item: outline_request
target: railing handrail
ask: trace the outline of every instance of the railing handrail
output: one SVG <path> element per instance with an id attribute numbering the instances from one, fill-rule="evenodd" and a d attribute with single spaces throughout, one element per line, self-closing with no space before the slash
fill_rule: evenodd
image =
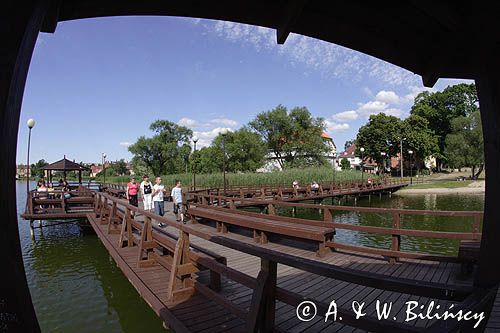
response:
<path id="1" fill-rule="evenodd" d="M 264 200 L 253 198 L 229 197 L 220 195 L 193 193 L 188 193 L 187 196 L 204 197 L 208 197 L 211 199 L 216 199 L 229 202 L 232 201 L 242 201 L 248 203 L 254 203 L 258 206 L 266 205 L 270 204 L 278 206 L 296 207 L 316 209 L 326 209 L 342 211 L 356 211 L 370 213 L 385 213 L 390 214 L 397 213 L 401 215 L 421 215 L 442 216 L 465 217 L 473 217 L 478 215 L 483 217 L 484 213 L 483 211 L 457 211 L 435 210 L 404 209 L 400 208 L 385 208 L 349 206 L 314 204 L 304 203 L 288 202 L 277 200 Z M 310 199 L 314 199 L 314 197 L 310 197 Z"/>

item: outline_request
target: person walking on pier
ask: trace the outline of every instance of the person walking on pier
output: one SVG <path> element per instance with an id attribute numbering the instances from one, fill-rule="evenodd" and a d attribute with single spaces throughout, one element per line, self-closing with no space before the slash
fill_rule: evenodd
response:
<path id="1" fill-rule="evenodd" d="M 175 215 L 176 213 L 176 221 L 181 221 L 185 223 L 184 219 L 182 201 L 182 193 L 181 182 L 180 180 L 176 180 L 176 186 L 172 189 L 171 194 L 171 195 L 173 202 L 173 209 Z"/>
<path id="2" fill-rule="evenodd" d="M 130 204 L 134 206 L 138 207 L 138 187 L 139 187 L 134 177 L 132 177 L 130 181 L 127 185 L 126 192 L 126 197 Z"/>
<path id="3" fill-rule="evenodd" d="M 155 180 L 155 184 L 153 187 L 153 191 L 152 195 L 153 199 L 154 207 L 155 212 L 157 215 L 164 216 L 164 196 L 165 190 L 164 185 L 161 184 L 161 177 L 157 176 Z M 159 227 L 163 227 L 163 225 L 160 221 L 158 224 Z"/>
<path id="4" fill-rule="evenodd" d="M 149 211 L 153 210 L 152 199 L 152 185 L 147 175 L 144 175 L 140 186 L 142 201 L 143 199 L 144 210 Z"/>

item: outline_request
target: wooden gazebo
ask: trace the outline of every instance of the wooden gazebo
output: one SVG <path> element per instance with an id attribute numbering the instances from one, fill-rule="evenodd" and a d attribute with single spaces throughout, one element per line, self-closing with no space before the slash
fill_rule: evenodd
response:
<path id="1" fill-rule="evenodd" d="M 46 172 L 49 183 L 52 182 L 52 171 L 62 171 L 64 175 L 65 180 L 68 171 L 78 171 L 78 180 L 81 185 L 82 181 L 82 171 L 90 169 L 79 164 L 69 160 L 64 156 L 62 160 L 57 161 L 42 168 L 40 168 Z"/>

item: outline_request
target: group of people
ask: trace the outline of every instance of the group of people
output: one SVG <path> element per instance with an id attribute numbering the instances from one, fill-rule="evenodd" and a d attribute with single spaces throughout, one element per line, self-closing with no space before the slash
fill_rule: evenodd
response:
<path id="1" fill-rule="evenodd" d="M 164 216 L 165 210 L 164 203 L 165 199 L 168 194 L 163 184 L 160 176 L 155 177 L 155 185 L 150 181 L 148 176 L 144 174 L 143 180 L 139 185 L 134 177 L 132 177 L 127 185 L 126 192 L 126 197 L 131 205 L 138 207 L 138 199 L 139 193 L 143 203 L 144 210 L 149 211 L 154 210 L 157 215 Z M 175 185 L 172 189 L 170 195 L 173 202 L 173 211 L 176 216 L 176 222 L 182 221 L 185 224 L 184 217 L 182 194 L 182 185 L 180 180 L 176 180 Z M 164 225 L 160 222 L 158 226 L 162 227 Z"/>
<path id="2" fill-rule="evenodd" d="M 310 184 L 312 192 L 313 191 L 318 191 L 320 187 L 320 185 L 315 181 L 314 181 Z M 294 180 L 292 183 L 292 186 L 294 190 L 298 190 L 300 187 L 299 181 L 298 180 Z"/>
<path id="3" fill-rule="evenodd" d="M 57 193 L 54 193 L 56 189 L 51 182 L 47 184 L 44 179 L 40 179 L 37 183 L 36 191 L 37 195 L 40 199 L 53 198 L 57 198 L 63 196 L 67 199 L 71 197 L 71 191 L 69 183 L 65 180 L 60 179 L 58 184 Z"/>

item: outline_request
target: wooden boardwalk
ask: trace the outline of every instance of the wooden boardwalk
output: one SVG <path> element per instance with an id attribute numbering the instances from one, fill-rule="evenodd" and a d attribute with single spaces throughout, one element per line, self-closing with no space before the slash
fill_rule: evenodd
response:
<path id="1" fill-rule="evenodd" d="M 110 254 L 133 285 L 155 312 L 172 328 L 177 332 L 187 331 L 198 332 L 248 331 L 247 317 L 246 313 L 251 312 L 253 295 L 255 290 L 222 275 L 220 292 L 210 291 L 201 286 L 209 285 L 210 271 L 203 271 L 193 274 L 195 284 L 200 285 L 197 292 L 184 300 L 175 302 L 169 300 L 168 294 L 170 270 L 157 263 L 147 267 L 138 267 L 138 247 L 120 247 L 120 233 L 109 232 L 109 228 L 117 229 L 111 224 L 104 223 L 94 214 L 89 214 L 88 219 Z M 460 272 L 460 265 L 456 263 L 410 259 L 403 259 L 393 265 L 382 257 L 365 255 L 343 251 L 331 252 L 322 258 L 317 257 L 314 251 L 298 248 L 291 242 L 271 242 L 264 244 L 256 244 L 251 237 L 239 232 L 228 232 L 223 237 L 267 251 L 272 251 L 332 265 L 340 268 L 369 274 L 373 273 L 406 281 L 439 283 L 451 289 L 472 286 L 471 276 L 463 276 Z M 407 294 L 364 285 L 363 281 L 336 279 L 278 263 L 276 284 L 278 288 L 327 304 L 334 299 L 340 308 L 349 310 L 353 301 L 365 302 L 365 308 L 368 316 L 376 316 L 375 302 L 392 302 L 392 313 L 396 318 L 395 323 L 402 324 L 405 318 L 405 302 L 412 300 L 426 306 L 433 300 L 443 307 L 460 302 L 413 295 L 410 289 Z M 190 233 L 189 244 L 193 247 L 204 248 L 226 258 L 228 268 L 254 278 L 258 278 L 262 263 L 261 258 L 214 242 L 220 235 L 212 225 L 199 223 L 183 225 L 183 231 Z M 322 315 L 310 321 L 300 321 L 297 317 L 295 307 L 277 299 L 275 307 L 275 330 L 286 332 L 360 332 L 365 330 L 330 320 L 325 323 Z M 153 234 L 180 235 L 172 214 L 168 213 L 161 221 L 171 225 L 161 228 L 153 224 Z M 414 320 L 399 331 L 417 331 L 435 324 L 436 320 Z M 137 215 L 135 221 L 144 221 L 144 216 Z"/>

